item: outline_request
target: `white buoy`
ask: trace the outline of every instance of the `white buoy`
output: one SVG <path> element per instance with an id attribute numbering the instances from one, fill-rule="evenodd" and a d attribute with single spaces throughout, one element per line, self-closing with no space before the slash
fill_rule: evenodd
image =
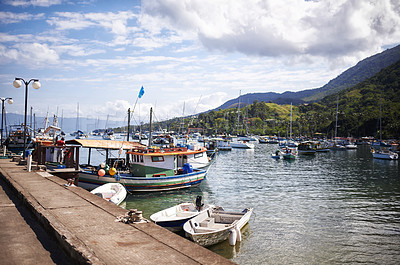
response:
<path id="1" fill-rule="evenodd" d="M 242 237 L 240 229 L 237 225 L 235 228 L 237 235 L 237 241 L 240 242 L 242 241 Z"/>
<path id="2" fill-rule="evenodd" d="M 235 228 L 234 228 L 230 230 L 229 240 L 229 244 L 232 246 L 234 246 L 236 243 L 237 237 L 237 233 Z"/>

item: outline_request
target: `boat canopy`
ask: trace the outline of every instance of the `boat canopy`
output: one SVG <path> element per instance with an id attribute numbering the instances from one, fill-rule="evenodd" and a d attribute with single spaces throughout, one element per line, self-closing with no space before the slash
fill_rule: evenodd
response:
<path id="1" fill-rule="evenodd" d="M 106 140 L 99 140 L 77 139 L 72 139 L 74 140 L 70 140 L 66 141 L 66 144 L 69 144 L 80 145 L 85 148 L 89 148 L 108 149 L 112 149 L 117 150 L 121 149 L 128 150 L 140 148 L 142 148 L 146 146 L 142 144 L 137 142 L 122 141 Z"/>

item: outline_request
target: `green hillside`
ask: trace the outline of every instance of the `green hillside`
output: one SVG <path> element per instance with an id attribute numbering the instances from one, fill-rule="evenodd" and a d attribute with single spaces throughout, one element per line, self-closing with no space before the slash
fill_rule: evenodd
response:
<path id="1" fill-rule="evenodd" d="M 400 60 L 400 45 L 395 47 L 384 51 L 384 52 L 374 55 L 363 60 L 359 62 L 354 66 L 350 68 L 328 83 L 322 87 L 313 91 L 314 94 L 304 97 L 301 99 L 307 102 L 313 101 L 317 101 L 323 98 L 328 95 L 336 93 L 342 90 L 353 86 L 372 76 L 377 73 L 382 69 L 391 65 Z"/>

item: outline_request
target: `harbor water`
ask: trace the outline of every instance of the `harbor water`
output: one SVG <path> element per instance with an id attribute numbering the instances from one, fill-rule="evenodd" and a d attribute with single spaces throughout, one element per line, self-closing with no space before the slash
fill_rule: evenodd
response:
<path id="1" fill-rule="evenodd" d="M 335 151 L 308 156 L 301 155 L 293 161 L 277 160 L 271 158 L 278 145 L 256 144 L 254 150 L 234 149 L 228 152 L 219 152 L 209 169 L 207 179 L 198 187 L 169 192 L 136 194 L 130 194 L 123 205 L 126 209 L 135 208 L 143 211 L 144 217 L 148 218 L 153 213 L 182 202 L 194 201 L 197 195 L 202 195 L 205 203 L 218 205 L 227 210 L 241 211 L 249 206 L 255 209 L 249 223 L 242 231 L 242 241 L 231 247 L 227 241 L 208 248 L 209 249 L 239 264 L 399 264 L 400 256 L 400 184 L 399 161 L 388 161 L 373 159 L 368 146 L 359 146 L 357 150 Z"/>

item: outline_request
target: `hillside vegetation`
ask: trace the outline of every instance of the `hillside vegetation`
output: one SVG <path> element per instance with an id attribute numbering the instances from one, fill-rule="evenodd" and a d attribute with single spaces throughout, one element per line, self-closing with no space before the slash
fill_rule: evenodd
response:
<path id="1" fill-rule="evenodd" d="M 334 136 L 335 129 L 337 101 L 338 97 L 338 122 L 337 137 L 347 137 L 376 136 L 378 139 L 381 132 L 383 138 L 400 138 L 400 60 L 392 65 L 382 70 L 372 77 L 352 87 L 328 96 L 317 102 L 292 107 L 292 130 L 294 136 L 326 136 L 330 138 Z M 200 114 L 196 117 L 190 117 L 183 120 L 185 131 L 189 128 L 202 128 L 205 134 L 245 134 L 245 133 L 262 135 L 267 134 L 285 136 L 289 134 L 290 122 L 290 104 L 282 105 L 254 100 L 252 104 L 240 108 L 239 115 L 239 124 L 237 106 L 229 109 L 220 109 Z M 165 128 L 169 130 L 178 131 L 182 124 L 182 119 L 173 119 L 158 124 L 156 128 Z M 380 132 L 380 108 L 381 106 L 382 130 Z"/>

